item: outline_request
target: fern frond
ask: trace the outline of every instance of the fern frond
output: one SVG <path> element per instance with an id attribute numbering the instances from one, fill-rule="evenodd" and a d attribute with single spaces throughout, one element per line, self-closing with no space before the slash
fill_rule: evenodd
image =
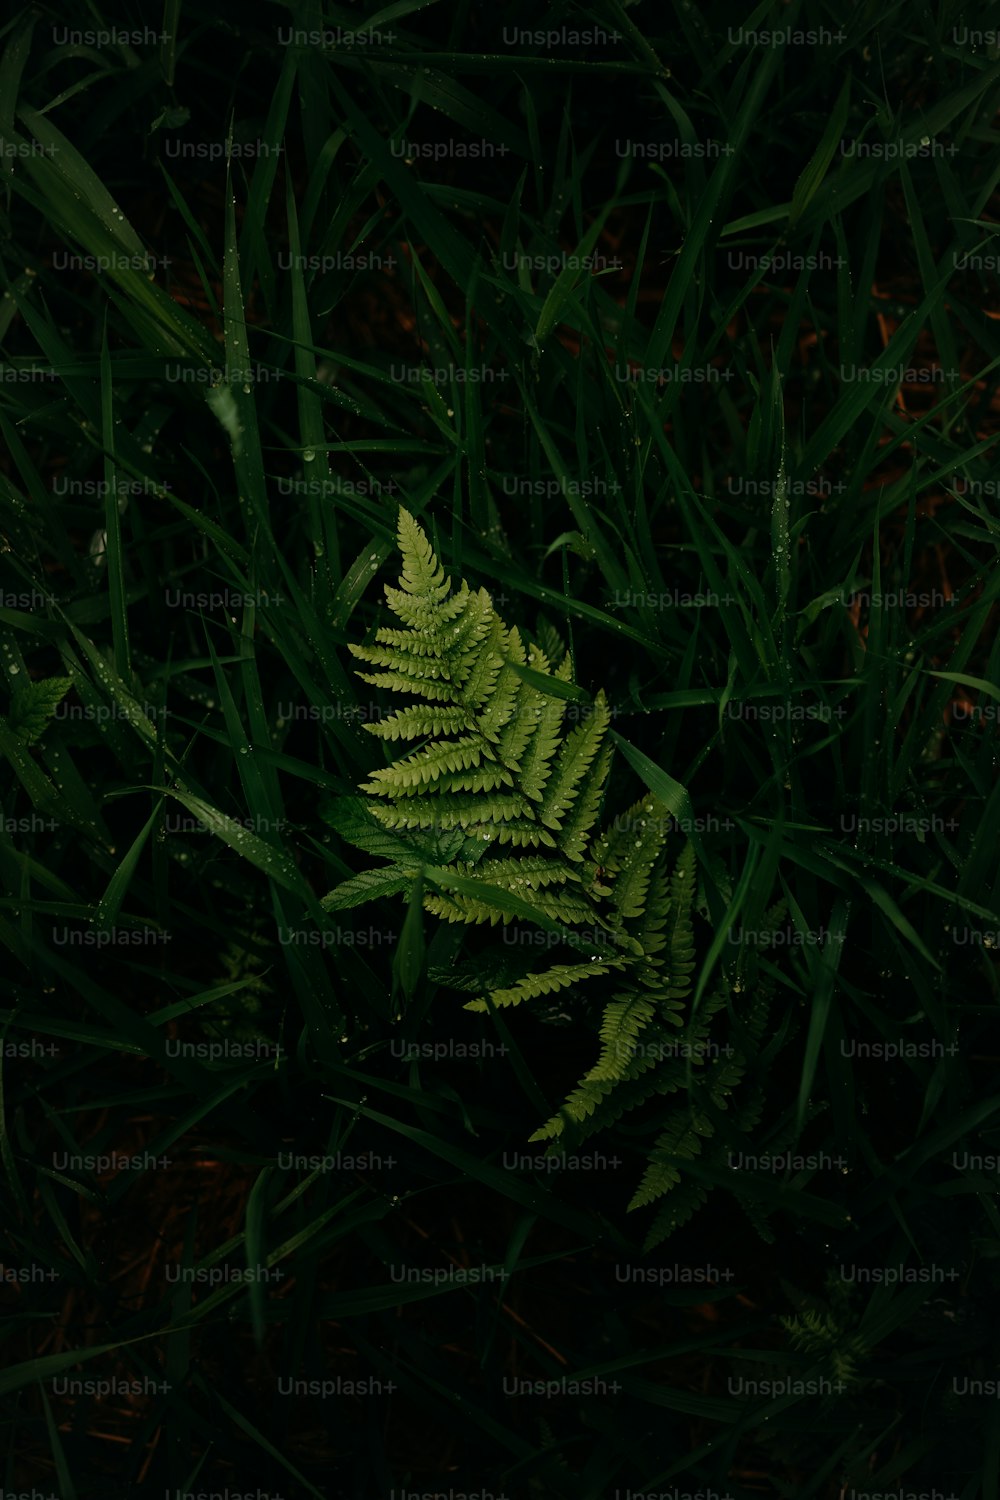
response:
<path id="1" fill-rule="evenodd" d="M 706 1115 L 697 1109 L 689 1111 L 678 1110 L 672 1117 L 668 1126 L 657 1139 L 651 1155 L 651 1159 L 641 1182 L 628 1206 L 630 1210 L 649 1204 L 681 1180 L 676 1164 L 677 1160 L 691 1160 L 701 1153 L 702 1140 L 714 1134 L 714 1128 Z"/>
<path id="2" fill-rule="evenodd" d="M 408 740 L 455 733 L 473 728 L 474 720 L 465 708 L 452 706 L 440 707 L 426 707 L 422 705 L 413 705 L 373 722 L 366 722 L 363 726 L 367 731 L 381 738 L 393 740 Z"/>
<path id="3" fill-rule="evenodd" d="M 394 589 L 387 585 L 385 591 L 387 601 L 395 614 L 415 632 L 435 632 L 451 622 L 461 620 L 467 623 L 467 611 L 473 611 L 473 618 L 492 616 L 492 605 L 484 590 L 475 595 L 465 585 L 460 593 L 442 604 L 432 600 L 418 599 L 401 590 Z"/>
<path id="4" fill-rule="evenodd" d="M 466 829 L 476 827 L 486 820 L 494 825 L 523 817 L 529 804 L 517 793 L 491 795 L 488 799 L 471 794 L 442 794 L 410 800 L 405 798 L 397 805 L 386 808 L 378 806 L 373 807 L 373 814 L 387 827 L 434 827 L 443 829 L 459 827 Z"/>
<path id="5" fill-rule="evenodd" d="M 345 909 L 376 899 L 396 894 L 407 889 L 413 881 L 413 870 L 391 867 L 386 869 L 361 872 L 342 883 L 321 900 L 321 906 L 328 911 Z"/>
<path id="6" fill-rule="evenodd" d="M 571 731 L 562 744 L 551 779 L 546 787 L 538 813 L 540 820 L 552 829 L 561 830 L 563 817 L 577 796 L 584 777 L 599 750 L 602 739 L 610 723 L 610 714 L 605 696 L 602 690 L 597 694 L 591 716 Z"/>
<path id="7" fill-rule="evenodd" d="M 54 714 L 59 703 L 72 686 L 72 679 L 68 677 L 50 677 L 44 679 L 32 680 L 13 692 L 10 713 L 5 725 L 26 745 L 33 745 L 37 743 Z"/>
<path id="8" fill-rule="evenodd" d="M 655 1015 L 655 1003 L 640 993 L 617 998 L 607 1006 L 600 1030 L 602 1051 L 597 1063 L 587 1078 L 597 1080 L 618 1080 L 625 1076 L 629 1064 L 635 1057 L 636 1038 Z"/>
<path id="9" fill-rule="evenodd" d="M 671 980 L 664 999 L 671 1004 L 685 1000 L 690 992 L 691 980 L 695 965 L 693 929 L 691 915 L 695 894 L 695 853 L 692 844 L 686 843 L 676 863 L 670 882 L 670 906 L 665 925 L 664 938 L 668 951 L 667 963 Z"/>
<path id="10" fill-rule="evenodd" d="M 706 1203 L 711 1190 L 689 1180 L 670 1194 L 659 1210 L 644 1240 L 643 1251 L 648 1253 L 691 1219 L 695 1212 Z"/>
<path id="11" fill-rule="evenodd" d="M 493 760 L 492 753 L 477 735 L 468 735 L 454 741 L 442 741 L 393 764 L 373 772 L 368 782 L 363 784 L 362 790 L 375 793 L 386 792 L 394 796 L 415 795 L 432 786 L 435 791 L 493 789 L 500 786 L 511 787 L 514 782 L 510 772 Z M 475 776 L 466 779 L 456 773 L 475 771 Z M 463 781 L 470 780 L 470 787 L 464 788 Z M 484 756 L 489 763 L 484 766 Z"/>
<path id="12" fill-rule="evenodd" d="M 530 1136 L 529 1142 L 553 1140 L 562 1135 L 568 1126 L 576 1126 L 594 1114 L 616 1087 L 613 1080 L 591 1080 L 585 1079 L 572 1092 L 557 1114 Z"/>
<path id="13" fill-rule="evenodd" d="M 602 799 L 612 760 L 612 747 L 604 745 L 583 778 L 573 805 L 563 821 L 561 844 L 565 857 L 575 862 L 583 863 L 586 855 L 587 846 Z"/>
<path id="14" fill-rule="evenodd" d="M 539 1014 L 548 1019 L 566 995 L 579 995 L 581 1017 L 589 1026 L 597 1017 L 596 1060 L 551 1119 L 530 1138 L 572 1145 L 643 1110 L 640 1134 L 656 1141 L 629 1207 L 658 1205 L 646 1244 L 656 1244 L 689 1218 L 709 1194 L 688 1172 L 696 1159 L 717 1169 L 728 1142 L 757 1126 L 762 1110 L 760 1081 L 749 1068 L 768 1026 L 766 986 L 757 981 L 739 1016 L 742 1049 L 708 1062 L 703 1054 L 718 1012 L 729 1004 L 728 988 L 704 995 L 695 1021 L 685 1017 L 695 969 L 694 911 L 709 912 L 691 843 L 667 844 L 673 821 L 666 806 L 649 792 L 604 830 L 597 828 L 613 761 L 608 698 L 597 691 L 587 718 L 575 720 L 574 661 L 550 623 L 540 621 L 537 644 L 501 619 L 488 592 L 463 581 L 454 589 L 418 521 L 401 508 L 397 526 L 402 565 L 398 588 L 384 588 L 393 623 L 378 625 L 368 643 L 349 647 L 359 663 L 358 678 L 397 697 L 392 713 L 365 728 L 386 746 L 397 746 L 360 786 L 371 818 L 364 821 L 354 808 L 339 821 L 344 838 L 394 861 L 386 870 L 354 876 L 324 898 L 328 910 L 409 890 L 423 877 L 423 910 L 450 924 L 510 929 L 558 942 L 562 961 L 532 969 L 495 945 L 448 976 L 474 1013 L 541 1001 Z M 730 879 L 719 861 L 708 855 L 712 878 L 729 900 Z M 760 1232 L 768 1232 L 754 1204 L 745 1206 Z"/>
<path id="15" fill-rule="evenodd" d="M 792 1345 L 797 1351 L 825 1356 L 836 1379 L 845 1383 L 857 1382 L 859 1376 L 857 1365 L 869 1357 L 870 1349 L 865 1339 L 850 1329 L 850 1314 L 847 1308 L 835 1312 L 831 1307 L 807 1306 L 795 1317 L 781 1316 L 779 1321 L 789 1334 Z"/>
<path id="16" fill-rule="evenodd" d="M 401 672 L 386 672 L 379 674 L 358 673 L 358 678 L 362 681 L 387 690 L 393 690 L 411 693 L 434 702 L 447 703 L 453 701 L 454 693 L 451 683 L 444 681 L 411 679 Z"/>
<path id="17" fill-rule="evenodd" d="M 412 595 L 437 602 L 446 599 L 451 581 L 445 578 L 443 566 L 439 563 L 425 534 L 411 514 L 401 507 L 398 523 L 398 540 L 403 562 L 401 580 L 401 586 Z"/>
<path id="18" fill-rule="evenodd" d="M 609 972 L 612 968 L 621 966 L 625 960 L 606 960 L 573 965 L 557 965 L 542 973 L 529 975 L 514 986 L 493 991 L 490 997 L 494 1006 L 506 1007 L 574 986 L 584 980 Z M 488 1009 L 486 1000 L 481 998 L 467 1003 L 464 1008 L 473 1011 L 484 1011 Z"/>
<path id="19" fill-rule="evenodd" d="M 488 701 L 482 705 L 478 720 L 479 732 L 498 744 L 503 737 L 501 732 L 517 721 L 516 706 L 525 684 L 510 665 L 511 660 L 523 666 L 527 659 L 517 629 L 513 627 L 507 634 L 505 657 L 495 678 Z"/>
<path id="20" fill-rule="evenodd" d="M 537 634 L 538 642 L 543 653 L 550 662 L 564 657 L 566 650 L 563 640 L 551 622 L 546 619 L 540 619 Z"/>
<path id="21" fill-rule="evenodd" d="M 392 835 L 373 816 L 366 802 L 360 798 L 337 797 L 321 805 L 320 815 L 344 840 L 365 852 L 396 860 L 405 860 L 411 851 L 404 837 Z"/>
<path id="22" fill-rule="evenodd" d="M 496 827 L 492 826 L 469 824 L 468 829 L 470 834 L 501 845 L 537 848 L 541 846 L 553 849 L 557 848 L 556 839 L 544 828 L 527 820 L 514 819 L 505 822 Z"/>
<path id="23" fill-rule="evenodd" d="M 539 694 L 543 702 L 531 704 L 535 724 L 534 731 L 525 748 L 520 768 L 520 778 L 523 791 L 533 802 L 541 803 L 545 787 L 552 774 L 554 757 L 559 745 L 565 708 L 565 700 Z"/>
<path id="24" fill-rule="evenodd" d="M 653 1029 L 648 1046 L 628 1056 L 619 1076 L 613 1076 L 610 1056 L 606 1065 L 600 1060 L 570 1094 L 559 1111 L 531 1137 L 531 1141 L 555 1138 L 570 1126 L 578 1140 L 609 1127 L 625 1114 L 655 1095 L 679 1091 L 686 1085 L 686 1070 L 666 1053 L 658 1053 L 657 1041 L 665 1041 L 665 1035 Z M 630 997 L 618 996 L 616 1003 Z"/>
<path id="25" fill-rule="evenodd" d="M 497 749 L 498 757 L 507 764 L 521 766 L 528 744 L 534 735 L 543 716 L 542 711 L 547 695 L 531 684 L 519 678 L 519 690 L 507 722 L 500 734 Z M 546 674 L 548 670 L 547 660 L 534 644 L 528 646 L 527 660 L 532 670 Z"/>
<path id="26" fill-rule="evenodd" d="M 462 685 L 462 702 L 479 713 L 491 698 L 504 665 L 503 657 L 506 650 L 507 634 L 499 617 L 493 615 L 489 622 L 488 628 L 473 657 L 468 663 L 468 669 Z"/>
<path id="27" fill-rule="evenodd" d="M 479 924 L 488 923 L 494 927 L 499 921 L 508 922 L 513 919 L 513 912 L 482 902 L 477 902 L 468 897 L 435 892 L 424 895 L 423 904 L 425 910 L 451 923 Z"/>
<path id="28" fill-rule="evenodd" d="M 683 1065 L 675 1062 L 660 1063 L 657 1067 L 651 1054 L 634 1061 L 625 1080 L 612 1086 L 585 1120 L 577 1114 L 575 1105 L 572 1117 L 579 1127 L 576 1133 L 581 1140 L 610 1128 L 625 1116 L 655 1098 L 684 1090 L 688 1076 Z M 583 1083 L 578 1092 L 583 1094 L 597 1086 Z M 559 1115 L 559 1129 L 565 1123 Z"/>
<path id="29" fill-rule="evenodd" d="M 538 856 L 513 859 L 495 859 L 483 860 L 478 867 L 480 877 L 488 883 L 513 890 L 522 886 L 534 891 L 553 884 L 562 884 L 568 880 L 579 882 L 579 876 L 571 867 L 558 860 Z"/>
<path id="30" fill-rule="evenodd" d="M 640 926 L 635 929 L 654 971 L 662 969 L 664 960 L 658 956 L 668 944 L 666 929 L 672 905 L 668 875 L 669 865 L 665 848 L 661 850 L 655 861 L 651 872 L 649 890 Z M 657 974 L 655 982 L 662 983 L 662 979 Z"/>
<path id="31" fill-rule="evenodd" d="M 664 816 L 644 811 L 647 804 L 639 803 L 625 815 L 629 834 L 622 847 L 611 851 L 615 864 L 615 878 L 612 884 L 612 901 L 622 918 L 641 918 L 644 914 L 652 871 L 666 840 Z M 659 809 L 659 803 L 652 803 L 653 809 Z"/>

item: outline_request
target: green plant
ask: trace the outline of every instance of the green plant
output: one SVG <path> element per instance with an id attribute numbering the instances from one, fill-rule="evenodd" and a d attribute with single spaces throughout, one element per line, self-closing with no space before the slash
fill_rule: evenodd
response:
<path id="1" fill-rule="evenodd" d="M 609 44 L 538 46 L 537 6 L 346 7 L 295 0 L 267 11 L 168 3 L 158 42 L 128 43 L 136 9 L 113 1 L 60 41 L 61 7 L 13 6 L 2 37 L 0 385 L 0 802 L 4 1280 L 10 1303 L 3 1388 L 10 1485 L 92 1500 L 151 1487 L 221 1489 L 249 1472 L 268 1493 L 319 1496 L 440 1488 L 598 1500 L 616 1489 L 788 1495 L 998 1492 L 995 1402 L 962 1395 L 962 1376 L 996 1373 L 995 1174 L 968 1163 L 997 1151 L 998 738 L 996 145 L 1000 71 L 977 7 L 705 7 L 585 7 Z M 647 786 L 681 819 L 696 853 L 692 985 L 667 1055 L 551 1140 L 561 1149 L 641 1086 L 682 1075 L 606 1127 L 624 1176 L 498 1171 L 499 1152 L 543 1126 L 599 1059 L 605 1012 L 637 979 L 635 962 L 488 1015 L 461 1010 L 559 962 L 625 954 L 602 926 L 545 915 L 527 885 L 511 920 L 448 923 L 425 910 L 424 897 L 484 899 L 486 861 L 556 852 L 434 828 L 384 828 L 351 793 L 395 747 L 355 725 L 370 710 L 344 645 L 377 625 L 371 580 L 395 550 L 396 499 L 426 526 L 446 570 L 484 586 L 558 669 L 568 645 L 586 686 L 605 689 L 614 754 L 593 836 Z M 830 1257 L 957 1278 L 854 1290 L 871 1359 L 856 1393 L 722 1400 L 727 1373 L 816 1362 L 775 1348 L 781 1286 L 820 1286 Z M 775 1237 L 769 1253 L 731 1227 L 724 1193 L 667 1242 L 678 1263 L 725 1254 L 725 1286 L 619 1283 L 607 1254 L 635 1260 L 647 1218 L 721 1182 Z M 262 1375 L 393 1378 L 392 1403 L 270 1401 Z M 503 1374 L 588 1376 L 613 1363 L 620 1400 L 495 1400 Z M 318 896 L 367 866 L 361 882 L 410 894 L 398 945 L 400 897 L 379 903 L 378 937 L 320 911 Z M 84 1360 L 84 1373 L 157 1376 L 140 1402 L 51 1396 L 50 1377 Z M 403 1285 L 395 1268 L 451 1264 L 503 1264 L 510 1281 Z M 150 1150 L 113 1179 L 52 1169 L 58 1150 Z M 647 1166 L 682 1180 L 620 1225 L 607 1219 Z M 722 1112 L 698 1037 L 747 1070 Z M 367 859 L 321 819 L 328 798 L 385 849 Z M 282 1152 L 367 1157 L 370 1170 L 274 1169 Z M 21 692 L 57 673 L 73 688 L 48 721 Z M 735 1150 L 768 1152 L 766 1170 L 711 1173 L 727 1132 Z M 180 1040 L 281 1040 L 277 1048 L 164 1048 Z M 779 944 L 756 941 L 782 895 L 789 911 Z M 493 1025 L 509 1050 L 452 1046 Z M 189 1288 L 160 1274 L 165 1259 L 199 1273 Z M 686 844 L 669 836 L 668 884 Z"/>
<path id="2" fill-rule="evenodd" d="M 9 717 L 5 720 L 0 719 L 0 728 L 11 733 L 23 744 L 29 746 L 36 744 L 54 715 L 59 703 L 72 685 L 71 679 L 66 677 L 52 677 L 42 680 L 29 681 L 13 692 Z"/>
<path id="3" fill-rule="evenodd" d="M 368 796 L 334 814 L 338 832 L 360 848 L 393 861 L 386 870 L 362 872 L 336 887 L 322 902 L 327 910 L 340 910 L 380 896 L 418 892 L 425 910 L 451 923 L 498 925 L 525 919 L 547 929 L 575 956 L 512 977 L 499 954 L 477 954 L 474 965 L 435 975 L 445 983 L 482 991 L 464 1007 L 475 1012 L 511 1007 L 560 992 L 569 998 L 612 976 L 612 992 L 602 998 L 599 1057 L 558 1110 L 530 1139 L 573 1147 L 649 1102 L 680 1093 L 685 1101 L 662 1118 L 631 1208 L 650 1206 L 668 1194 L 647 1234 L 647 1249 L 685 1222 L 709 1195 L 705 1186 L 685 1175 L 685 1166 L 699 1159 L 717 1171 L 727 1133 L 717 1133 L 718 1118 L 747 1071 L 747 1056 L 732 1046 L 706 1063 L 712 1019 L 726 1004 L 727 988 L 719 983 L 687 1019 L 694 959 L 693 913 L 697 895 L 695 850 L 686 839 L 675 858 L 668 854 L 669 811 L 647 794 L 602 831 L 597 826 L 612 763 L 607 697 L 600 691 L 574 728 L 566 727 L 567 708 L 583 706 L 570 657 L 552 630 L 543 628 L 546 648 L 503 623 L 486 589 L 472 590 L 464 579 L 455 593 L 424 532 L 409 512 L 401 508 L 397 527 L 402 566 L 398 590 L 386 584 L 387 601 L 404 628 L 379 627 L 373 644 L 349 646 L 353 654 L 379 671 L 359 674 L 365 683 L 420 699 L 364 727 L 384 741 L 419 741 L 419 748 L 372 773 L 360 789 Z M 766 1024 L 770 994 L 762 985 L 745 1019 L 745 1034 L 756 1041 Z M 760 1118 L 760 1096 L 751 1089 L 734 1123 L 745 1131 Z M 506 857 L 486 857 L 493 842 L 511 846 Z"/>
<path id="4" fill-rule="evenodd" d="M 789 1334 L 792 1346 L 796 1351 L 820 1356 L 827 1360 L 835 1379 L 847 1385 L 857 1384 L 861 1379 L 858 1366 L 869 1358 L 871 1351 L 866 1339 L 857 1331 L 859 1316 L 852 1304 L 850 1285 L 840 1280 L 833 1272 L 827 1276 L 827 1302 L 815 1298 L 803 1299 L 803 1305 L 796 1316 L 781 1316 L 780 1322 Z"/>

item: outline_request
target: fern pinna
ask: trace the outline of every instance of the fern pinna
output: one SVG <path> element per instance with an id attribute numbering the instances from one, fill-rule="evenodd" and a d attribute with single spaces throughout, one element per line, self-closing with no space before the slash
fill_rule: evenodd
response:
<path id="1" fill-rule="evenodd" d="M 708 1058 L 711 1017 L 726 1004 L 721 991 L 706 995 L 695 1019 L 684 1022 L 694 963 L 692 916 L 696 898 L 695 851 L 685 839 L 677 857 L 668 856 L 669 810 L 648 794 L 602 832 L 596 827 L 613 759 L 607 737 L 611 716 L 603 691 L 581 717 L 572 661 L 550 629 L 535 643 L 502 622 L 486 589 L 454 591 L 420 525 L 402 508 L 397 529 L 403 565 L 398 587 L 384 590 L 401 628 L 381 627 L 372 645 L 350 645 L 351 652 L 374 671 L 359 672 L 362 681 L 414 700 L 364 728 L 385 741 L 415 742 L 417 748 L 375 771 L 361 787 L 364 799 L 347 799 L 330 818 L 348 842 L 391 861 L 388 867 L 354 876 L 325 897 L 325 909 L 337 910 L 420 886 L 424 909 L 449 922 L 497 926 L 530 919 L 569 950 L 562 961 L 503 979 L 505 965 L 478 954 L 474 969 L 433 977 L 478 992 L 465 1008 L 480 1012 L 560 994 L 560 1001 L 596 990 L 604 1002 L 597 1062 L 533 1139 L 571 1147 L 640 1106 L 675 1093 L 683 1097 L 664 1119 L 630 1208 L 664 1200 L 646 1239 L 653 1246 L 688 1218 L 707 1196 L 707 1190 L 684 1174 L 684 1164 L 699 1156 L 718 1169 L 721 1146 L 712 1147 L 719 1117 L 745 1069 L 740 1052 Z M 745 1019 L 746 1035 L 757 1039 L 767 1014 L 760 998 Z M 754 1097 L 744 1102 L 745 1124 L 754 1113 Z"/>

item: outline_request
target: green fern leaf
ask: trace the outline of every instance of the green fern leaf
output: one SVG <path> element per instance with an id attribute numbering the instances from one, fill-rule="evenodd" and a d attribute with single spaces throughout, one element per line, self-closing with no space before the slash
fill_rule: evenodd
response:
<path id="1" fill-rule="evenodd" d="M 574 965 L 557 965 L 546 971 L 528 976 L 513 987 L 493 991 L 491 999 L 494 1006 L 507 1007 L 570 987 L 584 980 L 609 972 L 612 968 L 621 966 L 624 960 L 608 960 Z M 464 1009 L 481 1012 L 489 1009 L 486 1000 L 481 998 L 465 1004 Z"/>
<path id="2" fill-rule="evenodd" d="M 72 679 L 67 677 L 52 677 L 30 682 L 13 692 L 7 726 L 25 745 L 33 745 L 40 739 L 60 702 L 72 685 Z"/>
<path id="3" fill-rule="evenodd" d="M 398 529 L 399 544 L 403 562 L 401 585 L 407 592 L 421 599 L 430 599 L 436 602 L 445 600 L 450 586 L 425 534 L 413 517 L 401 508 Z"/>
<path id="4" fill-rule="evenodd" d="M 564 815 L 577 797 L 582 780 L 598 752 L 603 737 L 610 723 L 610 714 L 605 696 L 602 690 L 597 694 L 592 715 L 570 732 L 562 746 L 551 778 L 546 788 L 538 814 L 542 822 L 551 829 L 561 830 Z"/>
<path id="5" fill-rule="evenodd" d="M 673 1117 L 667 1129 L 657 1138 L 648 1167 L 637 1190 L 628 1206 L 630 1210 L 647 1205 L 681 1181 L 676 1163 L 678 1159 L 692 1160 L 701 1153 L 702 1139 L 712 1135 L 714 1129 L 708 1117 L 699 1111 L 690 1112 L 678 1111 Z"/>
<path id="6" fill-rule="evenodd" d="M 617 1080 L 623 1078 L 636 1055 L 636 1041 L 641 1030 L 652 1020 L 655 1013 L 655 1003 L 641 993 L 617 998 L 606 1007 L 600 1031 L 602 1053 L 589 1077 L 595 1080 Z"/>
<path id="7" fill-rule="evenodd" d="M 643 1251 L 648 1253 L 691 1219 L 697 1210 L 707 1202 L 710 1190 L 690 1180 L 674 1190 L 660 1208 L 644 1240 Z"/>
<path id="8" fill-rule="evenodd" d="M 588 843 L 604 792 L 612 760 L 612 748 L 605 744 L 583 778 L 573 805 L 563 821 L 561 844 L 564 855 L 574 862 L 584 862 Z"/>
<path id="9" fill-rule="evenodd" d="M 615 1084 L 612 1080 L 583 1080 L 571 1094 L 561 1110 L 530 1139 L 535 1140 L 550 1139 L 569 1129 L 578 1142 L 612 1127 L 627 1114 L 658 1096 L 682 1090 L 686 1086 L 687 1076 L 684 1065 L 671 1061 L 655 1066 L 650 1057 L 633 1059 L 627 1078 Z"/>
<path id="10" fill-rule="evenodd" d="M 321 900 L 320 905 L 327 911 L 346 909 L 372 900 L 394 895 L 409 888 L 413 880 L 413 871 L 391 867 L 387 869 L 361 872 L 342 883 Z"/>
<path id="11" fill-rule="evenodd" d="M 693 1161 L 718 1170 L 728 1143 L 756 1128 L 762 1111 L 760 1083 L 749 1064 L 767 1028 L 766 985 L 757 981 L 738 1018 L 741 1049 L 707 1063 L 704 1055 L 717 1017 L 731 1003 L 727 987 L 703 996 L 696 1019 L 684 1018 L 696 969 L 693 911 L 709 912 L 693 849 L 686 840 L 668 854 L 669 810 L 648 792 L 609 827 L 597 828 L 613 764 L 609 704 L 600 690 L 581 722 L 572 659 L 549 622 L 539 622 L 537 643 L 500 619 L 489 593 L 462 580 L 454 590 L 419 523 L 402 509 L 397 526 L 402 565 L 398 588 L 384 588 L 393 624 L 379 624 L 365 645 L 350 645 L 360 679 L 396 697 L 392 713 L 364 727 L 385 746 L 386 763 L 370 773 L 360 788 L 369 819 L 352 806 L 334 824 L 346 840 L 392 861 L 386 870 L 355 876 L 324 898 L 329 910 L 400 892 L 446 923 L 505 929 L 504 940 L 518 947 L 522 931 L 571 951 L 539 968 L 495 945 L 444 976 L 473 1012 L 537 1003 L 541 1016 L 568 995 L 579 1001 L 580 1021 L 597 1027 L 597 1059 L 553 1116 L 530 1137 L 574 1148 L 588 1136 L 640 1116 L 634 1134 L 655 1140 L 630 1208 L 658 1205 L 646 1244 L 655 1244 L 688 1219 L 709 1195 L 688 1171 Z M 707 855 L 713 882 L 730 899 L 730 878 L 717 858 Z"/>
<path id="12" fill-rule="evenodd" d="M 624 847 L 616 848 L 612 853 L 616 869 L 612 890 L 613 903 L 623 918 L 640 918 L 644 915 L 652 872 L 666 840 L 665 824 L 662 816 L 658 815 L 659 803 L 653 803 L 654 812 L 646 813 L 647 803 L 639 803 L 626 814 L 623 821 L 628 832 Z"/>
<path id="13" fill-rule="evenodd" d="M 474 720 L 464 707 L 435 707 L 420 705 L 414 705 L 395 712 L 378 721 L 365 723 L 363 727 L 369 732 L 381 738 L 392 740 L 409 740 L 466 731 L 474 727 Z"/>
<path id="14" fill-rule="evenodd" d="M 684 847 L 674 869 L 670 883 L 670 906 L 665 925 L 665 943 L 669 950 L 668 963 L 670 982 L 665 997 L 666 1002 L 681 1002 L 689 995 L 695 963 L 693 930 L 691 918 L 695 892 L 695 858 L 693 846 L 688 842 Z"/>
<path id="15" fill-rule="evenodd" d="M 427 699 L 432 702 L 447 703 L 452 700 L 453 690 L 449 683 L 432 680 L 422 680 L 412 679 L 399 672 L 387 672 L 379 674 L 358 673 L 360 680 L 385 689 L 409 692 Z M 352 647 L 356 652 L 360 649 Z"/>
<path id="16" fill-rule="evenodd" d="M 449 784 L 449 773 L 480 768 L 485 752 L 481 740 L 474 735 L 433 745 L 388 767 L 373 772 L 369 781 L 362 786 L 363 791 L 377 793 L 388 791 L 397 795 L 417 792 L 435 783 Z M 498 764 L 488 769 L 494 780 L 493 785 L 512 785 L 512 776 Z"/>
<path id="17" fill-rule="evenodd" d="M 521 786 L 526 796 L 536 803 L 542 802 L 545 787 L 552 774 L 554 756 L 559 745 L 566 705 L 564 700 L 539 695 L 542 699 L 541 704 L 529 699 L 535 722 L 534 731 L 526 746 L 520 769 Z"/>

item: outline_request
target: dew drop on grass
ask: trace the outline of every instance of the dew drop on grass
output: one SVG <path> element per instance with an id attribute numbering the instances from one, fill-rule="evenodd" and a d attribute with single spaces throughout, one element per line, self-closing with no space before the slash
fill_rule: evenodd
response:
<path id="1" fill-rule="evenodd" d="M 315 457 L 314 450 L 308 449 L 303 452 L 303 462 L 312 462 Z"/>

